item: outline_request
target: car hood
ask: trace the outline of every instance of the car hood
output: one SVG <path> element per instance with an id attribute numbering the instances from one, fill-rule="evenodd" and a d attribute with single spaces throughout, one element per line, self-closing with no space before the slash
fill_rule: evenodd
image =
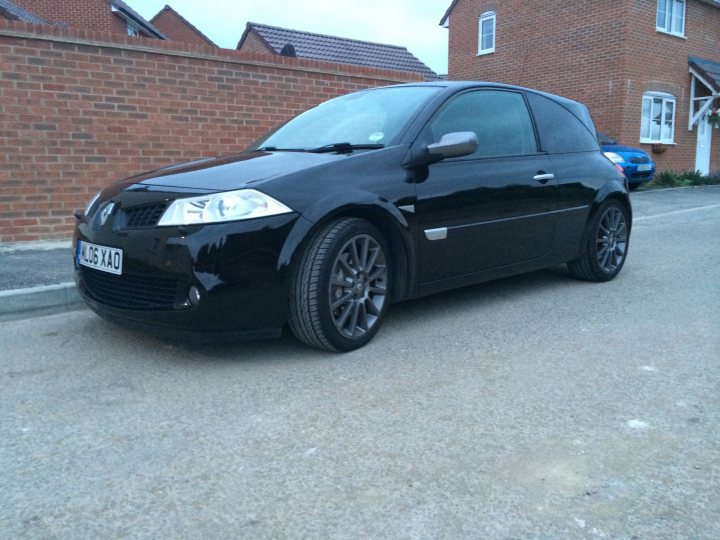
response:
<path id="1" fill-rule="evenodd" d="M 121 181 L 121 183 L 168 191 L 173 189 L 211 192 L 226 191 L 251 187 L 263 181 L 302 170 L 305 170 L 331 162 L 347 158 L 348 154 L 296 152 L 272 152 L 252 151 L 225 157 L 206 159 L 172 166 L 144 173 Z"/>
<path id="2" fill-rule="evenodd" d="M 649 156 L 646 152 L 638 148 L 621 145 L 602 145 L 602 152 L 610 152 L 630 154 L 640 156 Z"/>

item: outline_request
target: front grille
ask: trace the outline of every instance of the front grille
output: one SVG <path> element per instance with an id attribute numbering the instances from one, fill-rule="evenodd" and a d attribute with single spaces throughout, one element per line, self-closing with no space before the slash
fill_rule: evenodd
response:
<path id="1" fill-rule="evenodd" d="M 166 208 L 166 204 L 155 204 L 153 205 L 141 206 L 124 210 L 126 220 L 125 225 L 126 228 L 142 228 L 155 226 L 157 224 Z"/>
<path id="2" fill-rule="evenodd" d="M 648 163 L 650 162 L 650 158 L 646 156 L 641 156 L 643 157 L 632 157 L 630 161 L 631 163 L 636 164 L 641 164 Z"/>
<path id="3" fill-rule="evenodd" d="M 639 172 L 635 172 L 630 175 L 634 179 L 640 179 L 649 178 L 653 172 L 649 171 L 643 171 Z"/>
<path id="4" fill-rule="evenodd" d="M 172 309 L 177 302 L 181 282 L 173 279 L 131 274 L 124 274 L 120 276 L 84 267 L 81 267 L 83 281 L 90 295 L 99 302 L 112 306 L 131 309 Z"/>

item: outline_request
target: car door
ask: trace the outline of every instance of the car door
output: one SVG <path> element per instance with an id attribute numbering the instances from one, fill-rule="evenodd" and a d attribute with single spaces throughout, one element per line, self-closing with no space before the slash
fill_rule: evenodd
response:
<path id="1" fill-rule="evenodd" d="M 537 138 L 523 92 L 495 88 L 466 91 L 449 99 L 432 118 L 419 137 L 418 143 L 437 142 L 446 133 L 468 131 L 476 133 L 479 143 L 477 151 L 469 156 L 446 160 L 429 166 L 426 180 L 417 184 L 416 213 L 420 282 L 427 283 L 514 264 L 538 258 L 548 253 L 553 242 L 556 202 L 556 186 L 551 163 L 547 155 L 538 151 Z"/>

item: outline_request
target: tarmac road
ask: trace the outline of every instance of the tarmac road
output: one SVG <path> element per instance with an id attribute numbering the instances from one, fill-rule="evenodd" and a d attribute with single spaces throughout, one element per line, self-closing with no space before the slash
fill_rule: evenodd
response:
<path id="1" fill-rule="evenodd" d="M 325 538 L 720 538 L 720 188 L 634 193 L 635 221 L 627 264 L 617 280 L 602 285 L 574 281 L 560 268 L 473 287 L 394 306 L 380 334 L 365 348 L 342 356 L 305 348 L 292 339 L 206 347 L 178 346 L 118 328 L 85 311 L 0 323 L 0 538 Z"/>

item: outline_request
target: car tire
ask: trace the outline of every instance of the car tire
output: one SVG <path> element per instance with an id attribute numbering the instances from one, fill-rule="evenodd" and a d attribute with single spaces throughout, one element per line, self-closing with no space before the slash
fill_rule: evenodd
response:
<path id="1" fill-rule="evenodd" d="M 309 243 L 293 273 L 290 295 L 289 326 L 296 337 L 308 346 L 331 351 L 350 351 L 363 346 L 377 333 L 389 306 L 391 277 L 387 245 L 380 231 L 369 222 L 356 218 L 344 218 L 333 222 L 322 228 Z"/>
<path id="2" fill-rule="evenodd" d="M 613 279 L 621 270 L 626 260 L 630 233 L 628 209 L 617 199 L 609 199 L 603 203 L 587 225 L 580 250 L 580 254 L 578 258 L 567 263 L 570 274 L 576 278 L 588 281 L 604 282 Z"/>

